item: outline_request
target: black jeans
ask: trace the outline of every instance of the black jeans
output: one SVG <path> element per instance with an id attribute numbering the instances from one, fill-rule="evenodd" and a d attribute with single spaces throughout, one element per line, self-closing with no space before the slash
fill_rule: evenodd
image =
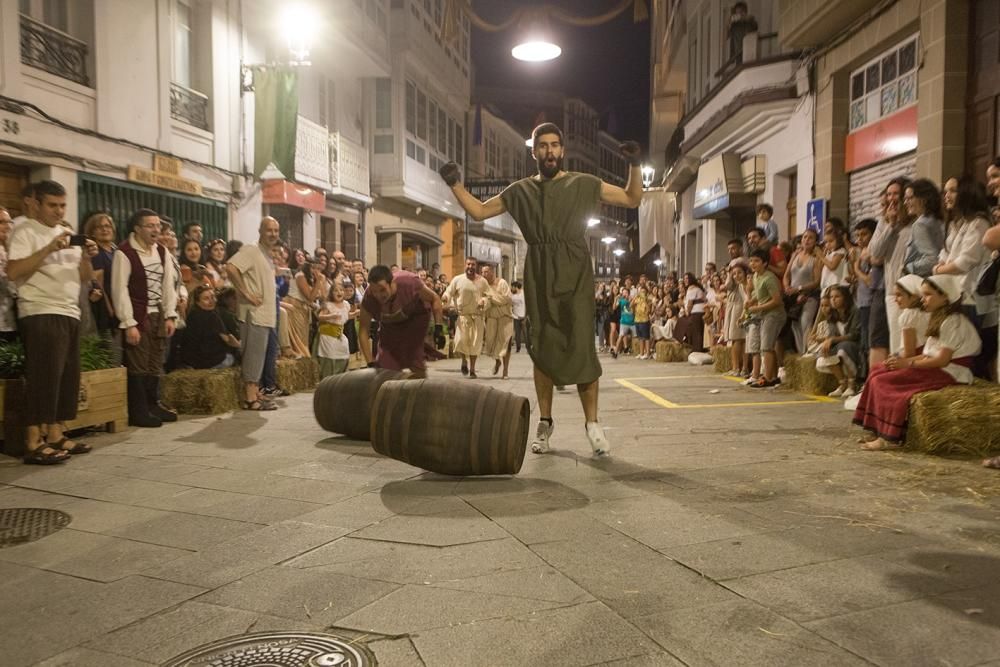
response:
<path id="1" fill-rule="evenodd" d="M 523 326 L 523 319 L 515 318 L 513 322 L 514 326 L 514 337 L 516 352 L 520 352 L 522 344 Z"/>

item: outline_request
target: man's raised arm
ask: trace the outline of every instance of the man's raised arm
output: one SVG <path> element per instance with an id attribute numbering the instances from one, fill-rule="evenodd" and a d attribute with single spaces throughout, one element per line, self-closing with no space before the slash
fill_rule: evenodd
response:
<path id="1" fill-rule="evenodd" d="M 641 153 L 641 149 L 638 143 L 633 141 L 626 141 L 620 145 L 620 151 L 627 161 L 629 165 L 628 179 L 625 189 L 602 181 L 600 196 L 601 202 L 609 205 L 630 208 L 635 208 L 639 206 L 642 196 Z"/>
<path id="2" fill-rule="evenodd" d="M 500 196 L 495 196 L 483 203 L 467 191 L 461 183 L 460 171 L 456 162 L 449 162 L 439 167 L 439 174 L 454 194 L 458 202 L 470 217 L 477 221 L 497 216 L 505 212 L 506 208 Z"/>

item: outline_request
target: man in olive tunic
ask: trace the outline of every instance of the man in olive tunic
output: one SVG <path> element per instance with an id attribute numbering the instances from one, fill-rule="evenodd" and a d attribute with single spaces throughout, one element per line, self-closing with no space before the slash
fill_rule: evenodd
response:
<path id="1" fill-rule="evenodd" d="M 516 181 L 499 195 L 482 203 L 462 186 L 457 164 L 449 163 L 441 167 L 440 174 L 470 217 L 479 221 L 509 212 L 518 225 L 528 245 L 524 277 L 528 350 L 534 364 L 534 381 L 539 404 L 540 420 L 532 447 L 534 453 L 546 453 L 554 426 L 551 416 L 553 385 L 577 384 L 585 415 L 585 430 L 595 456 L 604 456 L 610 453 L 610 445 L 598 420 L 598 383 L 601 373 L 593 338 L 595 310 L 592 264 L 586 233 L 588 220 L 599 213 L 600 204 L 636 208 L 640 203 L 642 191 L 638 143 L 626 142 L 619 147 L 629 164 L 628 185 L 623 188 L 606 183 L 592 175 L 563 171 L 564 148 L 562 131 L 553 123 L 543 123 L 532 132 L 533 154 L 538 166 L 538 175 Z"/>

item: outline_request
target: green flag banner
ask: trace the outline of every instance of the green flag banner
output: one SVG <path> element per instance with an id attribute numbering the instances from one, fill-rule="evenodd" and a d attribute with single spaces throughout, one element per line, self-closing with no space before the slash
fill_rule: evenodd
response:
<path id="1" fill-rule="evenodd" d="M 253 77 L 255 96 L 254 175 L 259 177 L 271 162 L 289 179 L 294 178 L 294 172 L 298 108 L 297 73 L 292 70 L 268 67 L 254 69 Z"/>

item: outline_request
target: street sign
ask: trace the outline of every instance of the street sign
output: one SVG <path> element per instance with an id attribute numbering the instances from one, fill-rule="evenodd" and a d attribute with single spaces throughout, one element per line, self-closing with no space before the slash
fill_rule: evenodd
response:
<path id="1" fill-rule="evenodd" d="M 812 199 L 807 202 L 806 211 L 806 229 L 810 229 L 815 231 L 820 239 L 822 239 L 824 224 L 826 220 L 826 199 Z"/>

